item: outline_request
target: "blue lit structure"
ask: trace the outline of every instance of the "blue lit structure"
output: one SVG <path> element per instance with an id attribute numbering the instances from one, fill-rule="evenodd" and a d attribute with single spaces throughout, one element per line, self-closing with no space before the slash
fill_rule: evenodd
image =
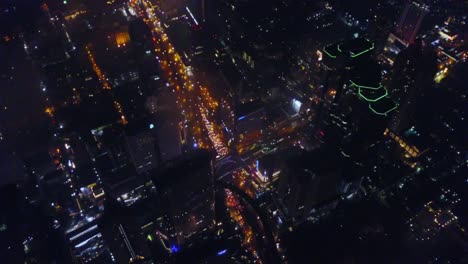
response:
<path id="1" fill-rule="evenodd" d="M 217 256 L 219 256 L 223 255 L 227 253 L 227 249 L 223 249 L 225 250 L 222 250 L 218 252 L 217 251 Z"/>
<path id="2" fill-rule="evenodd" d="M 171 248 L 171 253 L 176 253 L 180 250 L 178 246 L 174 245 L 171 245 L 170 250 Z"/>

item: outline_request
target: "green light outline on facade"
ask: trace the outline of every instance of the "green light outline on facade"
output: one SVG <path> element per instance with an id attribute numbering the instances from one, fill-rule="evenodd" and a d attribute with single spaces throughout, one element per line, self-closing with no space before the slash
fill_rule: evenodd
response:
<path id="1" fill-rule="evenodd" d="M 356 54 L 353 54 L 351 51 L 352 55 L 351 53 L 351 58 L 355 58 L 374 49 L 375 45 L 376 44 L 372 43 L 372 47 L 371 47 L 368 49 L 363 51 Z M 368 39 L 367 41 L 369 41 Z"/>
<path id="2" fill-rule="evenodd" d="M 324 53 L 328 55 L 328 56 L 332 58 L 336 58 L 336 56 L 329 53 L 326 49 L 326 47 L 323 48 Z"/>
<path id="3" fill-rule="evenodd" d="M 377 111 L 374 108 L 373 110 L 372 104 L 369 104 L 369 109 L 374 113 L 378 115 L 382 115 L 386 116 L 389 113 L 395 110 L 398 106 L 397 102 L 396 104 L 395 102 L 395 106 L 389 110 L 384 113 L 381 113 Z"/>
<path id="4" fill-rule="evenodd" d="M 340 44 L 337 45 L 337 49 L 339 52 L 343 52 L 342 51 L 340 47 Z"/>
<path id="5" fill-rule="evenodd" d="M 359 92 L 358 93 L 360 97 L 369 102 L 377 102 L 377 101 L 382 99 L 388 95 L 388 90 L 385 88 L 382 89 L 385 90 L 385 94 L 375 99 L 370 99 L 365 96 L 361 93 L 361 88 L 359 88 Z"/>
<path id="6" fill-rule="evenodd" d="M 379 87 L 375 87 L 365 86 L 359 85 L 354 82 L 351 80 L 350 79 L 351 85 L 352 86 L 353 86 L 364 89 L 377 90 L 381 89 L 383 87 L 381 83 L 379 83 Z"/>

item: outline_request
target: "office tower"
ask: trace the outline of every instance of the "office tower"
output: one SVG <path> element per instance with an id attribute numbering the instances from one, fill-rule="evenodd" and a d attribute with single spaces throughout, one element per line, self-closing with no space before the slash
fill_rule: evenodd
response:
<path id="1" fill-rule="evenodd" d="M 135 176 L 136 172 L 131 162 L 131 158 L 126 150 L 127 150 L 124 129 L 120 125 L 116 124 L 117 125 L 109 125 L 96 128 L 90 131 L 94 140 L 93 144 L 89 147 L 90 153 L 94 163 L 94 166 L 97 170 L 99 175 L 98 180 L 103 182 L 104 185 L 110 188 L 117 185 L 121 182 Z"/>
<path id="2" fill-rule="evenodd" d="M 405 43 L 409 44 L 413 43 L 417 34 L 419 30 L 424 17 L 429 11 L 429 7 L 421 2 L 413 1 L 408 1 L 405 5 L 405 7 L 397 24 L 395 30 L 396 36 Z"/>
<path id="3" fill-rule="evenodd" d="M 381 126 L 390 116 L 393 111 L 397 108 L 397 104 L 389 96 L 388 90 L 383 86 L 381 78 L 381 66 L 369 57 L 369 52 L 374 49 L 373 43 L 366 39 L 353 39 L 353 40 L 332 44 L 323 48 L 324 55 L 322 66 L 325 71 L 325 79 L 324 83 L 325 91 L 325 95 L 332 95 L 332 102 L 326 111 L 319 113 L 324 117 L 331 117 L 329 118 L 323 118 L 324 127 L 333 133 L 329 134 L 325 131 L 325 136 L 328 137 L 330 142 L 340 142 L 344 139 L 352 142 L 355 135 L 365 138 L 371 143 L 379 133 L 375 131 L 380 130 L 381 134 L 384 130 L 385 126 Z M 327 101 L 325 96 L 323 101 Z"/>
<path id="4" fill-rule="evenodd" d="M 125 136 L 131 160 L 136 170 L 137 174 L 143 173 L 155 168 L 158 164 L 159 160 L 159 157 L 156 144 L 157 142 L 156 138 L 155 125 L 150 119 L 144 119 L 131 123 L 125 127 Z"/>
<path id="5" fill-rule="evenodd" d="M 148 120 L 139 120 L 141 121 L 130 123 L 127 127 L 120 124 L 107 125 L 91 130 L 92 140 L 95 142 L 89 142 L 87 146 L 88 151 L 92 159 L 92 165 L 96 182 L 104 187 L 107 197 L 117 200 L 128 206 L 145 197 L 143 185 L 147 183 L 149 179 L 151 170 L 155 168 L 159 163 L 159 156 L 156 141 L 155 123 Z"/>
<path id="6" fill-rule="evenodd" d="M 463 136 L 464 130 L 455 128 L 463 126 L 466 116 L 466 109 L 465 105 L 466 91 L 463 87 L 467 80 L 466 71 L 468 67 L 464 64 L 458 64 L 453 69 L 451 73 L 437 87 L 433 86 L 422 87 L 425 90 L 414 92 L 418 95 L 413 97 L 404 112 L 399 113 L 395 118 L 397 130 L 390 127 L 388 135 L 395 140 L 395 147 L 401 148 L 404 156 L 405 163 L 416 170 L 426 170 L 426 174 L 430 176 L 433 181 L 450 176 L 456 173 L 460 168 L 465 159 L 463 150 L 466 143 L 466 137 Z"/>
<path id="7" fill-rule="evenodd" d="M 161 228 L 160 232 L 165 235 L 166 243 L 170 244 L 173 253 L 178 252 L 180 248 L 188 247 L 188 242 L 195 240 L 208 233 L 214 225 L 214 179 L 212 168 L 211 154 L 207 150 L 197 149 L 192 152 L 179 157 L 168 162 L 157 169 L 154 179 L 154 183 L 165 214 L 167 220 L 167 226 Z"/>
<path id="8" fill-rule="evenodd" d="M 342 160 L 339 153 L 332 148 L 321 148 L 312 152 L 296 151 L 291 151 L 286 160 L 280 176 L 277 194 L 277 200 L 281 212 L 285 219 L 292 224 L 296 224 L 300 223 L 309 217 L 317 217 L 322 214 L 327 212 L 327 209 L 334 207 L 340 196 L 339 190 L 339 186 L 341 179 L 341 167 L 336 164 Z"/>
<path id="9" fill-rule="evenodd" d="M 322 50 L 324 54 L 321 65 L 324 73 L 323 75 L 324 95 L 328 93 L 333 95 L 333 101 L 337 102 L 341 97 L 346 84 L 350 77 L 349 74 L 351 69 L 355 68 L 356 63 L 367 58 L 374 49 L 375 45 L 370 40 L 363 38 L 356 38 L 343 42 L 335 43 L 325 46 Z"/>
<path id="10" fill-rule="evenodd" d="M 429 11 L 429 7 L 421 2 L 411 1 L 406 2 L 406 3 L 400 18 L 395 28 L 394 32 L 390 34 L 385 45 L 384 50 L 381 56 L 382 61 L 386 64 L 391 66 L 395 63 L 395 59 L 396 55 L 406 48 L 411 44 L 413 44 L 418 33 L 423 19 Z"/>
<path id="11" fill-rule="evenodd" d="M 341 180 L 340 195 L 350 198 L 357 194 L 364 174 L 366 161 L 370 162 L 372 156 L 370 152 L 371 146 L 381 139 L 391 117 L 399 105 L 390 97 L 389 93 L 382 80 L 382 67 L 370 57 L 369 53 L 374 47 L 369 40 L 362 40 L 356 39 L 328 45 L 324 49 L 323 67 L 326 72 L 325 84 L 328 85 L 325 95 L 328 96 L 332 95 L 332 102 L 327 105 L 323 106 L 319 128 L 320 141 L 335 149 L 342 159 L 338 166 L 345 168 L 346 173 L 344 173 Z M 328 102 L 326 97 L 322 100 Z"/>
<path id="12" fill-rule="evenodd" d="M 127 206 L 110 199 L 106 202 L 103 216 L 100 220 L 98 225 L 104 240 L 112 253 L 112 256 L 117 263 L 144 263 L 144 261 L 150 261 L 151 257 L 150 248 L 149 248 L 143 232 L 143 225 L 139 221 L 142 217 L 147 219 L 153 217 L 153 211 L 149 210 L 148 203 L 152 203 L 151 199 L 141 200 L 137 203 Z M 148 220 L 143 223 L 147 224 L 151 221 Z"/>
<path id="13" fill-rule="evenodd" d="M 425 46 L 420 42 L 417 42 L 399 54 L 396 58 L 392 75 L 392 79 L 389 91 L 401 106 L 392 119 L 391 129 L 397 133 L 409 128 L 412 116 L 415 110 L 415 106 L 414 102 L 416 98 L 422 95 L 434 85 L 433 81 L 437 70 L 437 59 L 435 51 L 429 47 Z"/>

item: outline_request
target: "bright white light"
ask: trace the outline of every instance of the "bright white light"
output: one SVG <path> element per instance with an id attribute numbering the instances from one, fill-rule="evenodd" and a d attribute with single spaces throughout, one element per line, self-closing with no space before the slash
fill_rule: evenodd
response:
<path id="1" fill-rule="evenodd" d="M 293 99 L 292 102 L 292 106 L 295 112 L 298 113 L 299 113 L 300 109 L 302 105 L 302 104 L 299 100 Z"/>
<path id="2" fill-rule="evenodd" d="M 128 10 L 132 16 L 136 16 L 136 14 L 135 10 L 131 7 L 129 7 Z"/>
<path id="3" fill-rule="evenodd" d="M 317 49 L 316 54 L 318 57 L 318 61 L 322 61 L 323 57 L 323 55 L 321 51 L 319 49 L 318 51 Z"/>
<path id="4" fill-rule="evenodd" d="M 198 26 L 200 24 L 198 22 L 188 7 L 186 7 L 186 9 L 189 14 L 193 20 L 196 25 Z"/>

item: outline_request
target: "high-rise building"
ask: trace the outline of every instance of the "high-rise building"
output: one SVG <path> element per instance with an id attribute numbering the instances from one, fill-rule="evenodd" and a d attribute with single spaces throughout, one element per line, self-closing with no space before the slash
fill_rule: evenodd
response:
<path id="1" fill-rule="evenodd" d="M 434 77 L 437 71 L 437 61 L 436 52 L 429 47 L 424 46 L 419 41 L 406 49 L 397 56 L 394 64 L 392 80 L 390 87 L 390 92 L 401 106 L 395 114 L 392 120 L 391 129 L 395 132 L 399 132 L 410 127 L 410 121 L 415 110 L 415 99 L 421 96 L 433 86 Z"/>
<path id="2" fill-rule="evenodd" d="M 411 44 L 413 44 L 421 26 L 422 21 L 425 16 L 429 11 L 429 7 L 421 2 L 413 1 L 407 1 L 399 20 L 396 25 L 394 32 L 389 35 L 382 54 L 381 58 L 383 62 L 391 66 L 394 64 L 395 59 L 396 55 L 406 48 Z"/>
<path id="3" fill-rule="evenodd" d="M 405 6 L 400 18 L 396 26 L 395 32 L 397 37 L 408 45 L 414 42 L 416 36 L 419 30 L 424 17 L 429 11 L 429 7 L 421 2 L 413 1 L 408 1 Z"/>
<path id="4" fill-rule="evenodd" d="M 136 170 L 137 174 L 140 174 L 155 168 L 158 164 L 159 156 L 157 151 L 155 125 L 152 121 L 148 119 L 144 119 L 137 122 L 131 123 L 125 127 L 125 132 L 129 155 Z"/>
<path id="5" fill-rule="evenodd" d="M 180 248 L 187 247 L 187 242 L 205 235 L 209 233 L 214 225 L 215 214 L 214 213 L 214 179 L 212 165 L 211 155 L 207 150 L 197 149 L 190 153 L 181 156 L 168 162 L 157 169 L 154 179 L 155 186 L 166 216 L 168 226 L 161 228 L 160 232 L 166 236 L 166 242 L 170 244 L 173 252 L 177 252 Z"/>
<path id="6" fill-rule="evenodd" d="M 333 43 L 324 47 L 322 52 L 324 53 L 321 65 L 324 71 L 323 82 L 325 94 L 329 93 L 332 94 L 335 102 L 339 100 L 343 93 L 343 89 L 346 88 L 346 83 L 350 78 L 350 73 L 360 61 L 367 58 L 372 50 L 373 52 L 375 45 L 370 40 L 363 38 L 356 38 L 345 42 Z"/>
<path id="7" fill-rule="evenodd" d="M 135 169 L 133 168 L 130 155 L 128 155 L 124 131 L 122 127 L 118 125 L 108 125 L 93 129 L 91 132 L 95 144 L 91 145 L 89 149 L 94 164 L 93 165 L 97 170 L 98 180 L 103 182 L 104 185 L 111 189 L 120 183 L 136 175 Z"/>
<path id="8" fill-rule="evenodd" d="M 326 208 L 334 207 L 340 196 L 339 189 L 339 184 L 341 180 L 341 167 L 336 165 L 341 158 L 339 154 L 331 148 L 321 148 L 312 152 L 297 151 L 288 158 L 280 175 L 277 197 L 280 210 L 284 218 L 292 224 L 296 224 L 301 222 L 311 216 L 314 217 L 327 212 Z"/>
<path id="9" fill-rule="evenodd" d="M 352 141 L 357 137 L 366 138 L 371 141 L 375 139 L 375 134 L 381 134 L 386 127 L 379 124 L 385 122 L 392 112 L 397 108 L 397 104 L 388 95 L 389 93 L 382 83 L 382 78 L 381 67 L 369 57 L 369 52 L 374 49 L 373 43 L 366 39 L 352 39 L 354 40 L 331 44 L 323 48 L 324 55 L 322 65 L 325 70 L 324 86 L 325 88 L 325 95 L 332 95 L 333 100 L 327 110 L 320 113 L 324 117 L 330 117 L 323 119 L 324 127 L 329 131 L 324 133 L 332 142 L 340 142 L 344 139 L 348 139 L 348 141 Z M 378 127 L 381 131 L 376 133 Z"/>
<path id="10" fill-rule="evenodd" d="M 99 227 L 102 233 L 103 238 L 112 253 L 112 256 L 117 263 L 125 263 L 129 262 L 134 263 L 144 263 L 150 259 L 151 259 L 151 254 L 143 231 L 142 224 L 139 220 L 143 218 L 148 221 L 147 218 L 151 218 L 153 215 L 151 210 L 148 210 L 148 203 L 152 203 L 152 199 L 145 199 L 131 205 L 127 206 L 118 203 L 114 200 L 110 200 L 106 201 L 104 214 L 100 220 Z M 148 222 L 144 221 L 143 223 L 147 224 Z"/>
<path id="11" fill-rule="evenodd" d="M 317 127 L 321 142 L 325 142 L 326 146 L 335 148 L 341 159 L 339 166 L 344 167 L 346 172 L 341 177 L 340 195 L 350 198 L 357 194 L 362 181 L 364 165 L 372 156 L 370 152 L 371 146 L 381 139 L 391 117 L 398 105 L 389 95 L 389 93 L 382 80 L 382 68 L 369 55 L 374 46 L 368 39 L 354 39 L 350 40 L 325 46 L 322 65 L 326 72 L 324 84 L 326 91 L 324 95 L 323 104 L 320 114 L 321 118 Z M 327 97 L 333 97 L 330 103 Z"/>

